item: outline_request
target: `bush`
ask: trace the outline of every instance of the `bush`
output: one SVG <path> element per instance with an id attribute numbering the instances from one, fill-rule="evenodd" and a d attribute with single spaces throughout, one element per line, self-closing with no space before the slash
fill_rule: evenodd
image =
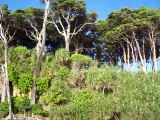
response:
<path id="1" fill-rule="evenodd" d="M 30 105 L 30 102 L 28 97 L 26 96 L 24 97 L 12 97 L 12 101 L 13 109 L 14 113 L 19 113 L 23 114 L 24 112 L 28 114 L 29 115 L 31 115 L 32 112 L 34 115 L 39 115 L 48 116 L 49 115 L 48 111 L 46 111 L 42 109 L 42 105 L 38 104 L 36 104 Z"/>
<path id="2" fill-rule="evenodd" d="M 5 117 L 5 115 L 6 117 L 9 111 L 8 107 L 8 103 L 7 102 L 3 102 L 1 103 L 0 104 L 0 119 Z"/>
<path id="3" fill-rule="evenodd" d="M 149 120 L 158 120 L 160 117 L 159 118 L 160 110 L 160 76 L 160 72 L 156 75 L 151 73 L 143 74 L 145 73 L 132 73 L 123 71 L 119 72 L 118 71 L 118 70 L 113 67 L 102 66 L 101 68 L 91 67 L 88 69 L 87 78 L 87 84 L 96 86 L 98 84 L 103 83 L 103 84 L 111 86 L 113 91 L 109 94 L 101 94 L 103 93 L 96 90 L 95 90 L 87 88 L 88 89 L 83 89 L 79 90 L 75 89 L 72 92 L 72 96 L 67 104 L 59 105 L 56 104 L 51 110 L 50 118 L 60 119 L 67 119 L 74 120 L 72 119 L 81 120 L 102 120 L 110 117 L 111 116 L 113 117 L 114 112 L 115 113 L 120 113 L 121 115 L 121 119 L 128 120 L 128 119 L 133 120 L 140 120 L 144 119 Z"/>
<path id="4" fill-rule="evenodd" d="M 90 67 L 87 73 L 87 79 L 86 79 L 88 84 L 94 84 L 92 85 L 97 84 L 103 82 L 103 83 L 105 82 L 109 82 L 107 83 L 112 82 L 115 80 L 118 80 L 118 72 L 116 68 L 114 67 L 110 67 L 105 65 L 103 66 L 99 67 L 101 68 L 94 67 Z"/>
<path id="5" fill-rule="evenodd" d="M 66 50 L 67 49 L 61 48 L 63 49 L 58 49 L 55 54 L 55 60 L 58 64 L 63 65 L 67 62 L 69 54 Z"/>
<path id="6" fill-rule="evenodd" d="M 17 84 L 17 88 L 23 93 L 28 93 L 32 84 L 33 78 L 31 74 L 23 74 L 25 75 L 21 75 L 18 80 Z"/>
<path id="7" fill-rule="evenodd" d="M 72 54 L 69 59 L 73 61 L 74 62 L 78 63 L 79 64 L 90 64 L 88 63 L 92 62 L 92 58 L 89 57 L 81 54 Z"/>
<path id="8" fill-rule="evenodd" d="M 105 118 L 105 115 L 110 114 L 114 108 L 116 104 L 113 101 L 112 97 L 110 97 L 106 98 L 105 96 L 100 93 L 96 91 L 87 89 L 83 89 L 83 90 L 78 91 L 72 94 L 71 102 L 69 104 L 61 106 L 54 106 L 51 108 L 50 119 L 58 119 L 78 120 L 101 120 Z"/>
<path id="9" fill-rule="evenodd" d="M 30 50 L 25 47 L 21 46 L 17 46 L 19 47 L 12 47 L 9 49 L 9 53 L 10 61 L 16 63 L 20 62 L 21 63 L 26 62 L 27 58 L 28 59 L 30 55 Z"/>
<path id="10" fill-rule="evenodd" d="M 35 115 L 40 115 L 42 112 L 42 105 L 38 104 L 34 104 L 30 107 L 32 108 L 32 113 L 37 114 Z"/>
<path id="11" fill-rule="evenodd" d="M 119 92 L 120 94 L 119 99 L 120 97 L 120 101 L 119 105 L 122 113 L 122 118 L 125 119 L 133 118 L 138 120 L 143 119 L 151 119 L 155 120 L 159 119 L 160 109 L 159 110 L 160 104 L 160 79 L 154 75 L 149 73 L 147 74 L 140 73 L 136 74 L 123 74 L 123 79 L 121 79 L 118 83 L 120 87 Z"/>
<path id="12" fill-rule="evenodd" d="M 119 74 L 116 68 L 115 67 L 111 67 L 104 65 L 106 66 L 101 66 L 100 68 L 94 67 L 90 67 L 87 72 L 86 82 L 88 86 L 90 86 L 95 89 L 99 91 L 103 92 L 103 94 L 107 94 L 112 93 L 115 86 L 116 81 L 120 80 L 119 79 Z"/>
<path id="13" fill-rule="evenodd" d="M 61 80 L 65 80 L 68 76 L 70 72 L 68 68 L 64 66 L 65 67 L 60 67 L 58 71 L 57 69 L 56 75 L 56 79 Z"/>
<path id="14" fill-rule="evenodd" d="M 13 108 L 15 113 L 24 113 L 24 111 L 29 111 L 30 109 L 30 102 L 28 97 L 26 96 L 24 97 L 13 97 L 12 100 Z"/>
<path id="15" fill-rule="evenodd" d="M 36 115 L 48 116 L 49 114 L 49 112 L 42 109 L 42 105 L 38 104 L 34 104 L 30 107 L 32 108 L 32 113 Z"/>
<path id="16" fill-rule="evenodd" d="M 70 97 L 70 92 L 68 87 L 65 83 L 64 81 L 56 80 L 53 84 L 50 89 L 47 93 L 46 95 L 45 95 L 41 98 L 44 104 L 48 104 L 53 105 L 57 104 L 58 105 L 65 104 L 69 101 Z"/>
<path id="17" fill-rule="evenodd" d="M 35 82 L 36 80 L 37 90 L 40 95 L 41 94 L 47 91 L 49 87 L 49 82 L 51 78 L 49 77 L 44 77 L 40 78 L 34 78 Z"/>

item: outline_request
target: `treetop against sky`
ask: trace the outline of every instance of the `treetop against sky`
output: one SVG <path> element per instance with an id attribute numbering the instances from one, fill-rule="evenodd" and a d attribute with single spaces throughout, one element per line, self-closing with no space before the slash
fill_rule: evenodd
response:
<path id="1" fill-rule="evenodd" d="M 96 11 L 99 15 L 99 19 L 106 19 L 108 14 L 113 11 L 117 10 L 121 10 L 119 9 L 126 7 L 134 8 L 138 8 L 142 6 L 146 6 L 150 8 L 155 9 L 160 8 L 160 0 L 84 0 L 86 4 L 87 10 L 88 12 L 92 11 Z M 8 4 L 10 10 L 20 9 L 24 9 L 28 7 L 43 7 L 43 5 L 37 0 L 0 0 L 0 4 Z"/>

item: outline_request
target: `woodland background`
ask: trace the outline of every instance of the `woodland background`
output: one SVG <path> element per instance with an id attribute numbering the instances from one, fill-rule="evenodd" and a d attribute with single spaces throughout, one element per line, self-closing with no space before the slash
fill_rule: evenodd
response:
<path id="1" fill-rule="evenodd" d="M 41 115 L 47 117 L 52 120 L 116 120 L 120 119 L 129 120 L 156 120 L 160 119 L 160 76 L 158 63 L 160 52 L 160 9 L 152 9 L 144 7 L 137 9 L 124 8 L 118 11 L 111 12 L 106 20 L 101 20 L 97 21 L 98 14 L 95 12 L 87 13 L 85 2 L 77 0 L 42 0 L 41 3 L 45 5 L 44 9 L 30 7 L 23 10 L 18 9 L 13 12 L 10 11 L 7 5 L 1 5 L 0 10 L 0 93 L 1 97 L 0 108 L 0 118 L 14 119 L 16 114 L 23 114 L 26 116 Z"/>

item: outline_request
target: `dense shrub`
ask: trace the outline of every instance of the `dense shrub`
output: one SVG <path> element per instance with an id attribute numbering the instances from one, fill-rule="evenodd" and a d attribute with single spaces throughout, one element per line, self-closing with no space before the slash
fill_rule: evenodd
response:
<path id="1" fill-rule="evenodd" d="M 115 112 L 119 113 L 121 119 L 128 120 L 128 119 L 133 120 L 140 120 L 144 119 L 149 120 L 155 120 L 159 119 L 160 109 L 159 111 L 160 105 L 160 81 L 159 72 L 157 75 L 150 73 L 145 74 L 143 73 L 132 73 L 124 71 L 119 71 L 113 67 L 102 66 L 101 68 L 91 67 L 88 70 L 86 80 L 88 87 L 87 89 L 83 89 L 79 90 L 73 89 L 72 92 L 72 96 L 67 104 L 54 106 L 51 110 L 50 118 L 57 118 L 60 120 L 66 119 L 75 120 L 73 119 L 80 120 L 102 120 L 108 118 L 113 118 Z M 111 87 L 112 91 L 108 94 L 104 94 L 98 89 L 90 89 L 90 85 L 93 86 L 101 85 L 107 87 Z"/>
<path id="2" fill-rule="evenodd" d="M 70 93 L 69 89 L 67 85 L 64 81 L 56 80 L 53 84 L 50 89 L 46 94 L 47 95 L 42 96 L 42 98 L 41 98 L 44 104 L 48 104 L 53 105 L 57 104 L 58 105 L 64 104 L 68 102 L 69 102 L 70 97 Z"/>
<path id="3" fill-rule="evenodd" d="M 7 115 L 9 111 L 8 107 L 8 103 L 7 102 L 3 102 L 1 103 L 0 104 L 0 119 L 4 118 L 6 115 L 7 117 Z"/>
<path id="4" fill-rule="evenodd" d="M 100 93 L 96 91 L 87 89 L 82 89 L 84 90 L 76 91 L 72 96 L 71 101 L 69 104 L 62 106 L 53 106 L 52 110 L 51 108 L 50 120 L 54 119 L 58 119 L 60 120 L 64 119 L 65 120 L 69 119 L 70 120 L 100 120 L 104 119 L 107 114 L 111 114 L 113 109 L 114 109 L 115 105 L 110 95 L 108 98 Z"/>
<path id="5" fill-rule="evenodd" d="M 90 64 L 88 63 L 92 62 L 92 58 L 89 57 L 81 54 L 72 54 L 69 59 L 73 61 L 74 62 L 76 62 L 80 64 Z"/>
<path id="6" fill-rule="evenodd" d="M 49 82 L 51 78 L 49 77 L 44 77 L 40 78 L 34 78 L 35 82 L 36 80 L 37 90 L 40 95 L 41 94 L 47 91 L 49 87 Z"/>
<path id="7" fill-rule="evenodd" d="M 56 63 L 61 64 L 59 65 L 63 65 L 67 62 L 69 54 L 66 50 L 67 49 L 58 49 L 55 54 L 55 59 Z"/>
<path id="8" fill-rule="evenodd" d="M 160 73 L 155 74 L 149 73 L 134 73 L 123 71 L 119 71 L 116 67 L 104 65 L 98 65 L 97 62 L 86 56 L 79 54 L 73 54 L 70 58 L 68 52 L 64 49 L 60 49 L 56 52 L 54 57 L 48 55 L 43 59 L 47 59 L 42 62 L 42 69 L 39 78 L 33 78 L 31 71 L 33 71 L 33 64 L 35 60 L 35 57 L 28 58 L 30 51 L 26 51 L 26 48 L 16 48 L 10 56 L 14 58 L 9 62 L 9 76 L 12 83 L 14 85 L 19 89 L 21 93 L 28 93 L 31 87 L 32 79 L 36 81 L 38 95 L 40 95 L 40 100 L 43 104 L 51 106 L 50 116 L 50 120 L 102 120 L 115 117 L 115 113 L 120 113 L 120 119 L 127 120 L 159 120 L 160 109 Z M 34 105 L 30 106 L 28 97 L 16 97 L 12 99 L 13 105 L 14 113 L 24 113 L 24 111 L 38 115 L 48 116 L 48 112 L 43 110 L 41 105 L 39 103 Z M 0 117 L 6 116 L 8 112 L 8 108 L 7 103 L 0 103 Z M 17 64 L 11 62 L 16 60 Z M 74 65 L 76 69 L 72 69 Z M 14 52 L 16 53 L 14 56 Z"/>
<path id="9" fill-rule="evenodd" d="M 29 111 L 30 109 L 30 102 L 28 97 L 26 96 L 22 97 L 14 97 L 12 98 L 13 108 L 15 113 L 24 113 L 25 111 Z"/>
<path id="10" fill-rule="evenodd" d="M 31 106 L 31 110 L 32 114 L 37 115 L 48 116 L 49 114 L 49 112 L 45 110 L 44 111 L 41 104 L 34 104 Z"/>
<path id="11" fill-rule="evenodd" d="M 21 75 L 18 80 L 17 83 L 17 88 L 23 93 L 28 93 L 30 90 L 30 88 L 32 84 L 33 78 L 31 74 L 23 74 L 25 75 Z"/>
<path id="12" fill-rule="evenodd" d="M 56 79 L 60 80 L 64 80 L 67 79 L 68 76 L 70 72 L 68 68 L 64 66 L 63 67 L 59 67 L 59 68 L 56 73 Z"/>
<path id="13" fill-rule="evenodd" d="M 119 105 L 121 109 L 123 119 L 135 119 L 137 120 L 144 119 L 158 120 L 160 117 L 159 118 L 160 110 L 160 87 L 160 79 L 156 76 L 152 74 L 148 73 L 148 74 L 137 73 L 139 74 L 128 74 L 123 77 L 118 83 L 121 86 L 119 90 L 120 96 L 120 101 Z"/>

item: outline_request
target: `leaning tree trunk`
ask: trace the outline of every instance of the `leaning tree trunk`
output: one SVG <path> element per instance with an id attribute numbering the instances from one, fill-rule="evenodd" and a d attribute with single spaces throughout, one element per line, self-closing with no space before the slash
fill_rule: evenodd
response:
<path id="1" fill-rule="evenodd" d="M 41 67 L 43 56 L 45 44 L 46 34 L 46 26 L 48 15 L 48 11 L 50 3 L 50 2 L 49 0 L 45 8 L 44 18 L 42 32 L 42 40 L 38 40 L 37 46 L 38 44 L 37 51 L 37 56 L 35 68 L 33 76 L 35 78 L 39 78 L 40 75 Z M 33 81 L 32 86 L 31 97 L 30 104 L 35 104 L 36 102 L 36 85 L 35 81 Z"/>
<path id="2" fill-rule="evenodd" d="M 144 73 L 146 73 L 147 72 L 146 67 L 146 63 L 145 59 L 143 59 L 142 53 L 141 53 L 139 44 L 136 38 L 135 41 L 138 52 L 142 66 L 141 66 Z"/>
<path id="3" fill-rule="evenodd" d="M 7 93 L 7 97 L 9 108 L 9 112 L 8 119 L 11 120 L 13 119 L 12 107 L 11 102 L 10 89 L 9 79 L 8 70 L 8 50 L 7 52 L 8 48 L 8 44 L 9 43 L 5 42 L 4 46 L 5 48 L 5 52 L 4 50 L 5 54 L 4 52 L 5 60 L 5 71 L 6 85 Z"/>

